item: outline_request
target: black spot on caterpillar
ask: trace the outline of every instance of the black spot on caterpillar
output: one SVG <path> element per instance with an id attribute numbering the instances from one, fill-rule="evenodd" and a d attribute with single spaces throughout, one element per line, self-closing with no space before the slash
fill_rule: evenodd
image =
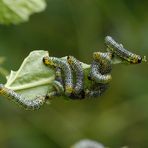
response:
<path id="1" fill-rule="evenodd" d="M 7 88 L 2 84 L 0 84 L 0 95 L 1 95 L 8 98 L 22 106 L 27 109 L 34 110 L 39 109 L 45 102 L 46 98 L 44 95 L 44 97 L 42 96 L 34 98 L 36 99 L 30 100 L 25 98 L 18 94 L 12 90 Z"/>
<path id="2" fill-rule="evenodd" d="M 130 63 L 134 64 L 141 63 L 142 61 L 142 59 L 140 55 L 137 55 L 131 52 L 124 48 L 122 44 L 117 43 L 112 37 L 108 36 L 106 36 L 105 39 L 105 43 L 108 48 L 109 51 L 115 54 L 121 58 L 122 58 Z"/>
<path id="3" fill-rule="evenodd" d="M 65 93 L 68 97 L 69 96 L 72 94 L 73 90 L 73 79 L 72 72 L 70 66 L 67 62 L 68 61 L 64 60 L 54 57 L 49 57 L 47 56 L 43 58 L 43 61 L 45 65 L 47 65 L 61 68 L 64 73 L 65 81 Z"/>
<path id="4" fill-rule="evenodd" d="M 56 67 L 55 71 L 56 69 L 55 76 L 55 80 L 59 82 L 60 83 L 62 84 L 60 85 L 65 85 L 63 84 L 62 73 L 61 68 L 57 67 Z"/>
<path id="5" fill-rule="evenodd" d="M 84 75 L 82 67 L 82 65 L 79 60 L 78 60 L 72 56 L 68 56 L 67 59 L 67 60 L 69 64 L 72 68 L 73 70 L 76 74 L 76 83 L 74 89 L 74 94 L 77 95 L 79 94 L 79 96 L 84 88 L 83 84 L 84 86 Z"/>

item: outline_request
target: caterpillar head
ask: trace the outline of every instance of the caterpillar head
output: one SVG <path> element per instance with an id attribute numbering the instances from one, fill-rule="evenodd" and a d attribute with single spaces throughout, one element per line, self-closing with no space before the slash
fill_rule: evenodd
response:
<path id="1" fill-rule="evenodd" d="M 43 62 L 45 65 L 49 65 L 54 66 L 55 65 L 51 58 L 52 57 L 46 56 L 44 57 L 43 58 Z"/>
<path id="2" fill-rule="evenodd" d="M 138 64 L 142 62 L 142 57 L 139 55 L 134 54 L 132 57 L 127 58 L 127 61 L 132 64 Z"/>
<path id="3" fill-rule="evenodd" d="M 68 85 L 66 86 L 65 87 L 65 91 L 66 95 L 71 95 L 73 92 L 73 87 Z"/>
<path id="4" fill-rule="evenodd" d="M 104 53 L 100 52 L 94 52 L 93 55 L 93 59 L 99 62 L 100 63 L 110 63 L 111 62 L 112 54 L 113 53 L 108 52 Z"/>
<path id="5" fill-rule="evenodd" d="M 70 65 L 73 63 L 73 58 L 75 57 L 71 56 L 67 56 L 67 60 Z"/>

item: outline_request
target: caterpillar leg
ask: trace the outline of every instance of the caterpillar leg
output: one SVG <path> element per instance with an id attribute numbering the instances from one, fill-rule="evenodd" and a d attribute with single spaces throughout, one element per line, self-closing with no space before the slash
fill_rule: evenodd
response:
<path id="1" fill-rule="evenodd" d="M 45 103 L 46 99 L 46 97 L 44 96 L 39 96 L 32 100 L 27 99 L 18 94 L 12 90 L 7 88 L 2 84 L 0 84 L 0 95 L 1 95 L 8 98 L 22 106 L 27 109 L 34 110 L 38 109 Z"/>
<path id="2" fill-rule="evenodd" d="M 84 88 L 84 73 L 82 67 L 82 65 L 79 60 L 78 60 L 72 56 L 68 56 L 67 58 L 67 62 L 68 62 L 72 69 L 75 73 L 76 75 L 76 81 L 73 92 L 72 98 L 76 98 L 75 99 L 79 98 L 83 98 L 84 96 L 84 90 L 83 92 Z"/>
<path id="3" fill-rule="evenodd" d="M 67 62 L 67 61 L 54 57 L 49 57 L 47 56 L 43 58 L 43 60 L 44 64 L 48 66 L 52 66 L 61 68 L 64 73 L 65 77 L 64 79 L 65 81 L 64 80 L 65 84 L 65 95 L 70 96 L 73 92 L 73 79 L 72 72 L 70 66 Z"/>

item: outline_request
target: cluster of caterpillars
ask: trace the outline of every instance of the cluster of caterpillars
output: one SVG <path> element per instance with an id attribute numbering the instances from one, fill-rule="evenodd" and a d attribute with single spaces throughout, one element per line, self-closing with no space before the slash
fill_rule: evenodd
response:
<path id="1" fill-rule="evenodd" d="M 93 82 L 91 87 L 86 89 L 84 87 L 84 73 L 81 62 L 79 60 L 72 56 L 68 56 L 66 60 L 64 59 L 54 57 L 50 57 L 48 56 L 43 58 L 43 61 L 45 65 L 55 68 L 55 82 L 54 80 L 56 91 L 48 95 L 50 97 L 58 95 L 65 95 L 72 99 L 77 99 L 90 98 L 100 96 L 103 94 L 108 87 L 108 85 L 112 78 L 111 76 L 112 64 L 112 57 L 117 56 L 123 60 L 124 60 L 132 64 L 134 64 L 141 63 L 142 59 L 140 56 L 133 53 L 125 49 L 124 49 L 123 45 L 117 43 L 112 37 L 108 36 L 105 39 L 105 43 L 107 47 L 107 52 L 104 53 L 100 52 L 94 52 L 93 55 L 93 59 L 88 77 L 89 80 Z M 73 79 L 74 81 L 73 74 L 74 73 L 75 73 L 76 79 L 74 85 Z"/>
<path id="2" fill-rule="evenodd" d="M 100 52 L 94 52 L 93 55 L 93 60 L 91 64 L 90 71 L 87 77 L 92 82 L 90 88 L 84 88 L 84 70 L 83 70 L 81 62 L 79 60 L 72 56 L 67 56 L 67 59 L 65 59 L 54 57 L 50 57 L 48 56 L 43 58 L 43 63 L 46 65 L 55 69 L 55 79 L 54 83 L 55 91 L 54 91 L 50 93 L 45 96 L 35 98 L 34 100 L 30 100 L 23 97 L 12 90 L 8 89 L 4 85 L 0 84 L 0 94 L 7 97 L 23 106 L 27 109 L 38 109 L 46 102 L 47 98 L 52 98 L 50 97 L 64 95 L 71 99 L 79 99 L 90 98 L 100 96 L 107 90 L 109 83 L 110 82 L 112 78 L 111 74 L 112 66 L 112 60 L 115 56 L 118 57 L 124 61 L 125 61 L 132 64 L 136 64 L 141 63 L 144 59 L 140 56 L 131 52 L 124 48 L 122 44 L 118 44 L 112 37 L 108 36 L 106 37 L 105 38 L 105 44 L 107 47 L 107 52 L 104 53 Z M 72 75 L 75 74 L 75 77 Z"/>
<path id="3" fill-rule="evenodd" d="M 79 99 L 96 97 L 101 95 L 106 89 L 108 84 L 111 80 L 111 57 L 112 55 L 108 52 L 106 53 L 96 52 L 94 53 L 93 54 L 93 61 L 91 65 L 90 72 L 88 76 L 88 80 L 92 81 L 92 86 L 89 88 L 84 88 L 84 73 L 81 62 L 74 57 L 72 56 L 68 56 L 67 59 L 62 59 L 54 57 L 45 57 L 44 56 L 43 61 L 47 66 L 54 67 L 56 72 L 55 73 L 55 78 L 54 85 L 56 89 L 56 91 L 49 94 L 48 95 L 49 98 L 59 95 L 64 95 L 72 99 Z M 75 75 L 75 78 L 74 77 L 73 75 Z M 74 80 L 74 78 L 75 79 L 75 83 Z"/>

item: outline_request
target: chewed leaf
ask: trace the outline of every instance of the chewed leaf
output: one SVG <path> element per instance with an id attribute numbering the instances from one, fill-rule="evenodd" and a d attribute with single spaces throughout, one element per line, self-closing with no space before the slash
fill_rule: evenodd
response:
<path id="1" fill-rule="evenodd" d="M 44 10 L 46 6 L 45 0 L 1 0 L 0 3 L 0 23 L 5 24 L 17 24 L 21 22 L 27 21 L 28 20 L 30 15 L 34 13 L 39 12 Z"/>
<path id="2" fill-rule="evenodd" d="M 7 78 L 7 82 L 5 85 L 6 87 L 15 91 L 19 93 L 23 96 L 29 99 L 33 99 L 37 96 L 42 96 L 46 95 L 49 90 L 52 91 L 52 83 L 55 77 L 54 70 L 50 69 L 52 68 L 47 67 L 43 64 L 42 60 L 44 56 L 48 56 L 48 51 L 38 50 L 36 51 L 32 51 L 27 58 L 26 57 L 18 71 L 11 71 L 10 75 Z"/>

